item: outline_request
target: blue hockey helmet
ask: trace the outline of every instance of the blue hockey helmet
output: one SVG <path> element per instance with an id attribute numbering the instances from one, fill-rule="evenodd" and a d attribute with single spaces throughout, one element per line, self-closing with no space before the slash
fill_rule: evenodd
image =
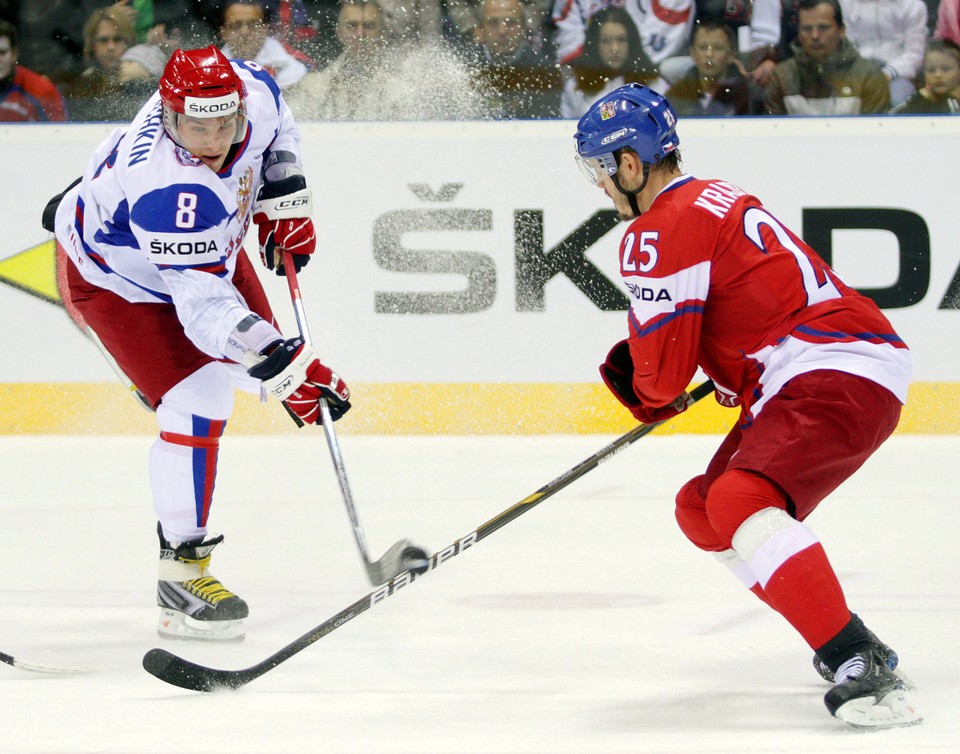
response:
<path id="1" fill-rule="evenodd" d="M 604 173 L 614 176 L 618 168 L 614 152 L 625 147 L 632 149 L 644 164 L 655 164 L 678 147 L 679 139 L 676 133 L 677 114 L 664 96 L 641 84 L 632 83 L 623 86 L 597 100 L 579 120 L 575 136 L 578 162 L 589 181 L 596 184 Z"/>

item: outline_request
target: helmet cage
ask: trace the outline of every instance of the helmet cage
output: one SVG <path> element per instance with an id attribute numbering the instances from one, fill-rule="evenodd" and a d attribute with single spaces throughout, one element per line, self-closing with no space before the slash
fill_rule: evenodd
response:
<path id="1" fill-rule="evenodd" d="M 575 155 L 578 166 L 583 174 L 590 183 L 596 185 L 601 181 L 603 175 L 612 176 L 617 173 L 618 167 L 617 161 L 613 152 L 609 152 L 592 157 L 582 157 L 579 153 Z"/>
<path id="2" fill-rule="evenodd" d="M 183 146 L 179 137 L 180 119 L 184 117 L 200 118 L 202 116 L 191 115 L 187 116 L 183 113 L 173 110 L 167 103 L 163 103 L 163 123 L 168 136 L 179 146 Z M 233 112 L 216 115 L 208 115 L 207 118 L 223 117 L 237 113 L 237 128 L 231 143 L 236 144 L 242 142 L 246 134 L 247 128 L 247 120 L 245 102 L 241 100 L 238 107 Z"/>

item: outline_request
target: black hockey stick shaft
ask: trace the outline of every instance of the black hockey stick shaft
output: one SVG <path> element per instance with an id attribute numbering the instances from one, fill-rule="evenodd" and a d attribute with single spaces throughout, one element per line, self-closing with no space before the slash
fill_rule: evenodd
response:
<path id="1" fill-rule="evenodd" d="M 90 668 L 70 668 L 50 666 L 27 662 L 18 659 L 4 652 L 0 652 L 0 662 L 7 664 L 15 668 L 27 671 L 52 675 L 68 675 L 85 673 L 90 672 Z"/>
<path id="2" fill-rule="evenodd" d="M 419 578 L 415 573 L 408 571 L 391 580 L 309 631 L 260 663 L 241 670 L 220 670 L 199 665 L 159 648 L 148 650 L 143 659 L 143 666 L 149 673 L 170 684 L 191 690 L 208 692 L 223 689 L 237 689 L 249 683 L 412 583 Z M 479 542 L 580 478 L 603 462 L 664 423 L 659 423 L 639 425 L 539 489 L 430 558 L 428 572 Z M 689 406 L 714 391 L 714 384 L 709 380 L 690 391 Z"/>

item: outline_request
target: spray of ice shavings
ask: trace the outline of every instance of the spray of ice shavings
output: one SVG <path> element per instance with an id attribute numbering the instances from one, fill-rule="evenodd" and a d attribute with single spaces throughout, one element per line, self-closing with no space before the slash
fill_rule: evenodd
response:
<path id="1" fill-rule="evenodd" d="M 438 41 L 423 43 L 410 47 L 402 45 L 387 51 L 384 73 L 391 79 L 389 87 L 396 120 L 462 120 L 483 118 L 487 116 L 489 95 L 479 87 L 465 62 L 447 46 Z"/>
<path id="2" fill-rule="evenodd" d="M 315 79 L 300 92 L 292 92 L 286 97 L 297 118 L 302 120 L 383 121 L 469 120 L 489 117 L 490 96 L 483 86 L 477 84 L 467 64 L 442 41 L 429 41 L 415 44 L 394 44 L 361 65 L 349 65 L 342 60 L 335 60 L 328 69 L 313 75 Z"/>

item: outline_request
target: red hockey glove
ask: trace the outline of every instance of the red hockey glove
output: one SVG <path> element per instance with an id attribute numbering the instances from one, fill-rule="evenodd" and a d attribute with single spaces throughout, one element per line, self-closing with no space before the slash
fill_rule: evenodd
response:
<path id="1" fill-rule="evenodd" d="M 715 386 L 715 398 L 718 404 L 727 408 L 735 408 L 741 404 L 740 396 L 720 386 Z"/>
<path id="2" fill-rule="evenodd" d="M 257 224 L 261 259 L 266 267 L 281 275 L 285 274 L 282 262 L 282 250 L 290 251 L 297 273 L 308 263 L 316 247 L 316 236 L 313 223 L 309 216 L 312 210 L 312 195 L 302 175 L 295 175 L 282 180 L 265 183 L 254 206 L 253 220 Z"/>
<path id="3" fill-rule="evenodd" d="M 622 340 L 613 347 L 608 354 L 605 361 L 600 367 L 600 374 L 606 386 L 611 392 L 631 413 L 640 423 L 651 424 L 666 420 L 686 410 L 689 403 L 689 395 L 685 392 L 670 404 L 660 407 L 648 407 L 643 405 L 633 388 L 633 376 L 634 368 L 627 340 Z"/>
<path id="4" fill-rule="evenodd" d="M 255 215 L 254 219 L 258 224 L 258 231 L 261 259 L 268 269 L 276 269 L 277 275 L 285 275 L 282 259 L 282 251 L 285 250 L 291 253 L 295 268 L 298 273 L 309 261 L 316 247 L 316 237 L 312 220 L 308 218 L 269 221 L 262 215 Z"/>
<path id="5" fill-rule="evenodd" d="M 644 407 L 640 407 L 631 411 L 635 418 L 643 424 L 652 424 L 664 421 L 684 412 L 689 407 L 690 396 L 685 390 L 680 396 L 671 403 L 661 407 L 652 408 Z"/>
<path id="6" fill-rule="evenodd" d="M 333 422 L 342 417 L 351 407 L 349 387 L 331 369 L 321 363 L 314 349 L 298 338 L 276 343 L 267 348 L 265 360 L 248 370 L 250 375 L 261 380 L 268 391 L 283 402 L 289 410 L 305 423 L 314 424 L 322 423 L 319 405 L 320 397 L 326 398 Z"/>

